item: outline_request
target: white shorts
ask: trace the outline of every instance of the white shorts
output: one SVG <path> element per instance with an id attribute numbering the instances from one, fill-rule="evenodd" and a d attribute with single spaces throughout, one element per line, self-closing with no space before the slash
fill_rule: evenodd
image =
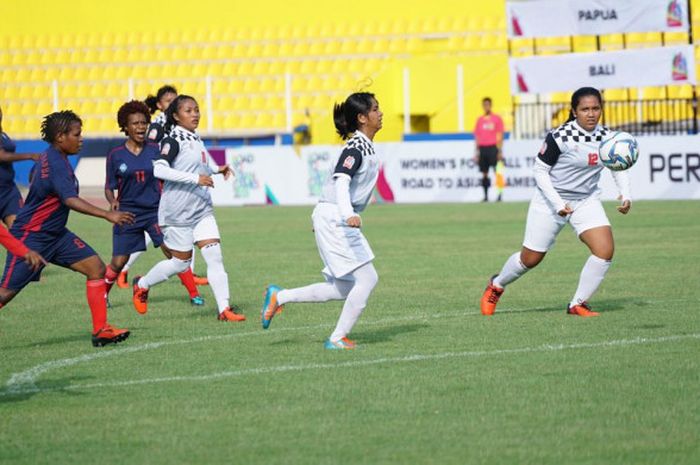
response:
<path id="1" fill-rule="evenodd" d="M 164 242 L 167 247 L 172 250 L 184 252 L 192 250 L 194 243 L 202 240 L 211 239 L 220 239 L 220 235 L 214 215 L 208 215 L 200 220 L 198 223 L 192 226 L 166 226 L 162 228 L 164 233 Z"/>
<path id="2" fill-rule="evenodd" d="M 566 201 L 574 212 L 566 217 L 560 217 L 540 191 L 536 190 L 529 207 L 523 246 L 531 250 L 539 252 L 546 252 L 554 245 L 556 237 L 566 223 L 570 223 L 578 237 L 588 229 L 604 226 L 611 226 L 597 194 L 585 199 L 576 201 Z"/>
<path id="3" fill-rule="evenodd" d="M 315 207 L 312 217 L 315 236 L 319 253 L 324 264 L 323 274 L 330 278 L 341 279 L 361 266 L 372 261 L 374 256 L 369 244 L 359 228 L 354 228 L 347 226 L 340 216 L 336 204 L 320 203 Z"/>

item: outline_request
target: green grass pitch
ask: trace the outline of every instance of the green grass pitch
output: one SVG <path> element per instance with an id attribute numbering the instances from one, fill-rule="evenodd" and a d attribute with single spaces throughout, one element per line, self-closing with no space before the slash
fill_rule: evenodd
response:
<path id="1" fill-rule="evenodd" d="M 149 313 L 141 317 L 131 307 L 129 290 L 113 289 L 110 322 L 132 329 L 132 338 L 120 345 L 95 350 L 89 342 L 90 323 L 82 276 L 52 266 L 0 313 L 0 464 L 110 463 L 371 464 L 696 464 L 700 462 L 700 206 L 696 201 L 637 202 L 626 218 L 606 204 L 616 240 L 616 257 L 607 278 L 590 304 L 603 315 L 588 320 L 564 314 L 588 252 L 567 226 L 543 264 L 507 289 L 494 317 L 481 317 L 477 304 L 487 280 L 522 243 L 527 204 L 372 205 L 363 216 L 365 233 L 374 249 L 380 282 L 352 336 L 362 348 L 351 352 L 326 352 L 321 345 L 334 326 L 342 303 L 288 305 L 267 331 L 260 329 L 259 310 L 267 283 L 291 287 L 319 281 L 321 264 L 310 227 L 311 207 L 217 209 L 233 300 L 249 318 L 243 325 L 217 322 L 210 289 L 202 288 L 207 308 L 193 308 L 177 279 L 152 289 Z M 69 226 L 108 259 L 111 252 L 110 226 L 72 212 Z M 153 249 L 135 265 L 134 272 L 144 272 L 162 256 Z M 197 271 L 204 272 L 204 260 L 197 256 Z"/>

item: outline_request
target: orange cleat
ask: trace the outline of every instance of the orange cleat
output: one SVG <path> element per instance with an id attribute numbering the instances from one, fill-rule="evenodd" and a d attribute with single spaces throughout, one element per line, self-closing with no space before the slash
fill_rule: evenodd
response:
<path id="1" fill-rule="evenodd" d="M 339 341 L 331 341 L 330 339 L 326 340 L 324 344 L 324 348 L 330 350 L 351 350 L 356 348 L 355 342 L 351 340 L 346 337 L 342 337 Z"/>
<path id="2" fill-rule="evenodd" d="M 207 277 L 201 276 L 194 274 L 193 273 L 194 281 L 195 285 L 200 286 L 210 285 Z"/>
<path id="3" fill-rule="evenodd" d="M 591 307 L 585 302 L 582 303 L 577 305 L 571 306 L 572 305 L 567 306 L 567 314 L 579 316 L 584 317 L 594 317 L 599 316 L 599 313 L 591 310 Z"/>
<path id="4" fill-rule="evenodd" d="M 284 305 L 278 305 L 277 294 L 283 289 L 271 283 L 267 288 L 264 297 L 264 303 L 261 312 L 262 329 L 268 329 L 272 319 L 275 315 L 282 312 Z"/>
<path id="5" fill-rule="evenodd" d="M 481 309 L 481 313 L 484 315 L 493 315 L 496 309 L 496 306 L 500 298 L 504 291 L 504 289 L 493 286 L 493 279 L 498 275 L 493 275 L 490 280 L 481 299 L 480 305 Z"/>
<path id="6" fill-rule="evenodd" d="M 246 320 L 245 316 L 234 311 L 229 307 L 224 310 L 224 311 L 219 313 L 217 317 L 218 321 L 226 321 L 241 322 Z"/>
<path id="7" fill-rule="evenodd" d="M 128 271 L 121 271 L 118 275 L 116 282 L 117 286 L 120 288 L 125 289 L 129 287 L 128 280 Z"/>
<path id="8" fill-rule="evenodd" d="M 133 304 L 135 309 L 139 314 L 143 314 L 147 313 L 148 307 L 148 297 L 149 289 L 140 288 L 138 285 L 138 281 L 142 277 L 138 276 L 133 279 Z"/>
<path id="9" fill-rule="evenodd" d="M 101 329 L 92 335 L 92 343 L 94 347 L 101 347 L 110 344 L 115 344 L 126 340 L 130 334 L 130 330 L 115 328 L 108 324 L 107 324 Z"/>

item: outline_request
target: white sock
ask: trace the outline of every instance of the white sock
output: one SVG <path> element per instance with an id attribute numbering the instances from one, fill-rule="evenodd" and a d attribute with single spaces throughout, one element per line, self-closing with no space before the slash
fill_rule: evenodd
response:
<path id="1" fill-rule="evenodd" d="M 149 270 L 149 272 L 138 281 L 138 286 L 142 288 L 147 289 L 155 285 L 165 281 L 170 277 L 186 270 L 189 265 L 190 260 L 183 260 L 173 257 L 170 259 L 160 261 Z"/>
<path id="2" fill-rule="evenodd" d="M 603 280 L 611 264 L 611 261 L 602 259 L 592 254 L 587 260 L 581 272 L 578 287 L 570 304 L 572 306 L 587 302 L 596 291 Z"/>
<path id="3" fill-rule="evenodd" d="M 353 286 L 354 281 L 344 280 L 334 280 L 331 282 L 317 283 L 298 288 L 281 290 L 277 295 L 277 300 L 279 305 L 296 302 L 325 302 L 331 300 L 338 300 L 345 299 Z"/>
<path id="4" fill-rule="evenodd" d="M 127 262 L 122 269 L 122 272 L 127 272 L 128 270 L 144 251 L 139 251 L 131 254 Z M 150 237 L 146 232 L 145 235 L 145 241 L 146 249 L 152 242 L 152 241 Z"/>
<path id="5" fill-rule="evenodd" d="M 523 265 L 520 259 L 520 252 L 516 252 L 508 258 L 499 274 L 493 279 L 493 285 L 497 287 L 502 288 L 513 282 L 530 270 Z"/>
<path id="6" fill-rule="evenodd" d="M 347 297 L 335 329 L 330 338 L 331 342 L 336 342 L 349 334 L 362 313 L 367 304 L 367 300 L 378 281 L 378 276 L 376 271 L 371 262 L 355 270 L 352 274 L 355 282 Z"/>
<path id="7" fill-rule="evenodd" d="M 195 266 L 196 248 L 197 247 L 193 247 L 192 252 L 192 257 L 190 265 L 191 270 L 194 275 Z"/>
<path id="8" fill-rule="evenodd" d="M 212 243 L 204 246 L 200 251 L 207 265 L 207 276 L 209 281 L 209 285 L 213 292 L 217 303 L 219 313 L 223 312 L 225 309 L 229 308 L 229 289 L 228 276 L 224 268 L 220 244 L 218 243 Z"/>

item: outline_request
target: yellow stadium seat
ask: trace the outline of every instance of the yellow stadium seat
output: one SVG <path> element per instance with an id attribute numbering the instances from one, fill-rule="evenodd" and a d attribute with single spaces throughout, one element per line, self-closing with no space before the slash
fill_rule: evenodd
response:
<path id="1" fill-rule="evenodd" d="M 227 93 L 232 94 L 240 94 L 243 90 L 244 81 L 241 79 L 233 79 L 228 82 L 227 89 Z"/>
<path id="2" fill-rule="evenodd" d="M 240 126 L 240 116 L 234 113 L 230 113 L 225 116 L 222 129 L 229 130 L 229 131 L 238 129 Z"/>
<path id="3" fill-rule="evenodd" d="M 628 90 L 623 88 L 624 89 L 611 88 L 613 89 L 605 89 L 603 93 L 604 99 L 610 101 L 620 101 L 628 99 Z"/>
<path id="4" fill-rule="evenodd" d="M 688 99 L 692 98 L 693 94 L 693 89 L 691 85 L 681 85 L 677 86 L 668 86 L 668 97 L 672 99 Z"/>
<path id="5" fill-rule="evenodd" d="M 257 120 L 256 114 L 250 112 L 246 112 L 241 116 L 239 123 L 239 127 L 243 129 L 249 129 L 254 128 Z"/>

